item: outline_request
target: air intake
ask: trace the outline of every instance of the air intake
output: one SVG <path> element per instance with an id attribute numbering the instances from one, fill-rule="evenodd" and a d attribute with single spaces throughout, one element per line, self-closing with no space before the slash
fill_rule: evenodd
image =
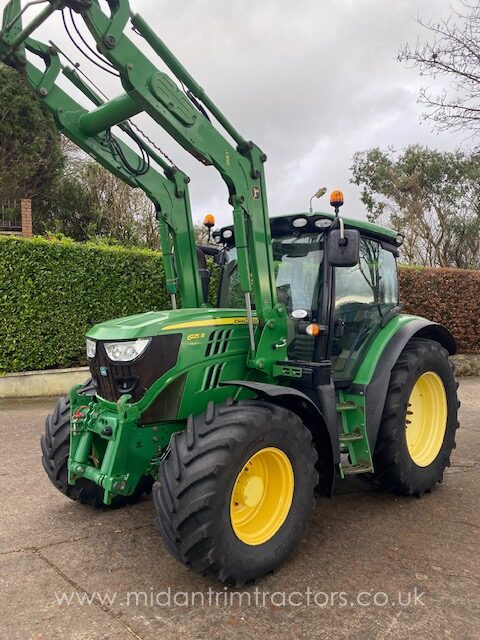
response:
<path id="1" fill-rule="evenodd" d="M 232 333 L 233 329 L 225 329 L 213 331 L 210 335 L 206 350 L 205 357 L 207 357 L 225 353 L 227 349 L 228 343 Z"/>

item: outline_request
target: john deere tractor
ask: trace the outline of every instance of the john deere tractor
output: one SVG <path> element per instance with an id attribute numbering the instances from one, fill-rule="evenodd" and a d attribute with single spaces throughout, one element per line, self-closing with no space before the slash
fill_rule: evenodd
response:
<path id="1" fill-rule="evenodd" d="M 314 504 L 314 491 L 331 496 L 336 479 L 359 473 L 381 489 L 419 497 L 441 481 L 453 447 L 457 425 L 457 386 L 449 356 L 455 352 L 455 341 L 444 327 L 422 318 L 400 313 L 396 264 L 403 235 L 380 226 L 339 216 L 342 193 L 332 194 L 333 213 L 297 213 L 269 218 L 263 152 L 239 133 L 142 17 L 132 11 L 127 0 L 42 0 L 22 6 L 20 0 L 10 0 L 4 11 L 0 43 L 0 57 L 19 72 L 68 138 L 130 186 L 142 189 L 155 205 L 171 308 L 103 322 L 88 330 L 86 346 L 91 378 L 57 402 L 41 440 L 43 466 L 54 487 L 71 499 L 95 507 L 128 505 L 153 489 L 157 528 L 168 550 L 184 564 L 238 586 L 279 567 L 301 538 Z M 226 184 L 234 223 L 212 234 L 215 243 L 199 248 L 195 243 L 186 176 L 151 140 L 145 138 L 131 118 L 143 112 L 203 164 L 216 168 Z M 31 35 L 54 14 L 61 14 L 68 35 L 82 52 L 116 78 L 123 93 L 110 100 L 53 41 L 43 44 Z M 221 273 L 217 305 L 208 304 L 211 268 Z M 125 34 L 127 28 L 144 41 L 141 49 Z M 33 3 L 39 8 L 24 27 L 22 21 Z M 154 56 L 164 61 L 165 71 L 156 67 Z"/>

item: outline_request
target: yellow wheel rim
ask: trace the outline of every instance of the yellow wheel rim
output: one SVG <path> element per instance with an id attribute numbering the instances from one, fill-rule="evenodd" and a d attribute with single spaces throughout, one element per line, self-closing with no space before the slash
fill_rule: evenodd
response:
<path id="1" fill-rule="evenodd" d="M 268 447 L 257 452 L 244 464 L 236 479 L 232 492 L 230 506 L 230 516 L 233 529 L 237 537 L 243 542 L 250 545 L 259 545 L 266 542 L 276 534 L 286 519 L 292 503 L 294 488 L 294 475 L 292 466 L 286 454 L 278 448 Z"/>
<path id="2" fill-rule="evenodd" d="M 412 390 L 408 403 L 406 419 L 406 438 L 408 450 L 413 461 L 420 467 L 426 467 L 434 461 L 441 449 L 445 434 L 447 421 L 447 401 L 445 389 L 442 380 L 439 375 L 432 371 L 428 371 L 421 375 L 417 380 Z"/>

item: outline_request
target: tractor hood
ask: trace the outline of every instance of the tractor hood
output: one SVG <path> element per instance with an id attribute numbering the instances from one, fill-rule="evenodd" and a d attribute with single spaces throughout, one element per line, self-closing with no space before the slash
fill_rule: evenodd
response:
<path id="1" fill-rule="evenodd" d="M 203 309 L 195 308 L 150 312 L 116 319 L 97 324 L 86 333 L 87 337 L 96 340 L 128 340 L 151 337 L 173 333 L 178 333 L 184 330 L 192 330 L 225 325 L 245 325 L 247 321 L 244 309 Z"/>

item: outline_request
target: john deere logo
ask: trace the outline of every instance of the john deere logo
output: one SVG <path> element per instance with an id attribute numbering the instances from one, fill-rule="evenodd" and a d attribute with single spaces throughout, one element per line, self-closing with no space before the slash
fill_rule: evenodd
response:
<path id="1" fill-rule="evenodd" d="M 260 187 L 258 185 L 254 185 L 252 188 L 252 197 L 255 201 L 256 200 L 260 199 L 261 191 Z"/>

